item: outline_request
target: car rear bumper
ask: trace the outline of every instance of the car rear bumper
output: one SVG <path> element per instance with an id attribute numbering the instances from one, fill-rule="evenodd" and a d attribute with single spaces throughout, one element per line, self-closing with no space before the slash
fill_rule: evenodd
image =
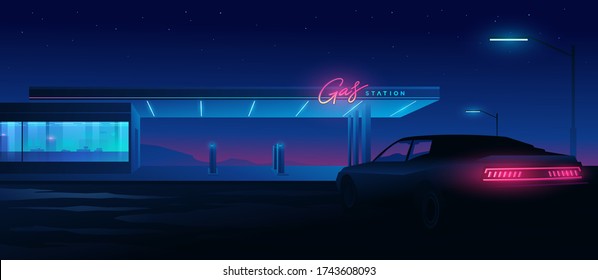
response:
<path id="1" fill-rule="evenodd" d="M 479 198 L 494 198 L 498 199 L 505 198 L 522 198 L 543 196 L 550 195 L 559 195 L 560 193 L 573 192 L 578 192 L 581 190 L 587 189 L 590 185 L 584 181 L 577 180 L 575 181 L 545 181 L 523 182 L 482 182 L 474 185 L 470 185 L 464 188 L 457 188 L 459 193 L 467 196 L 471 196 Z"/>
<path id="2" fill-rule="evenodd" d="M 457 195 L 446 200 L 448 209 L 463 221 L 474 224 L 513 225 L 529 226 L 553 223 L 564 224 L 584 224 L 586 219 L 584 213 L 593 213 L 596 203 L 591 186 L 584 182 L 577 182 L 573 184 L 552 184 L 548 185 L 538 184 L 531 184 L 524 187 L 514 188 L 496 188 L 491 191 L 482 193 Z"/>

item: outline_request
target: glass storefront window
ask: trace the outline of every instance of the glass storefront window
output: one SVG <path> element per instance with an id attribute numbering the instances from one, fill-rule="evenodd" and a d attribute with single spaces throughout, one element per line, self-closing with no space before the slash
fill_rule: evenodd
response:
<path id="1" fill-rule="evenodd" d="M 21 130 L 22 122 L 0 122 L 0 162 L 10 162 L 21 161 L 22 139 Z"/>
<path id="2" fill-rule="evenodd" d="M 129 161 L 129 122 L 23 122 L 23 161 L 28 162 L 125 162 Z"/>

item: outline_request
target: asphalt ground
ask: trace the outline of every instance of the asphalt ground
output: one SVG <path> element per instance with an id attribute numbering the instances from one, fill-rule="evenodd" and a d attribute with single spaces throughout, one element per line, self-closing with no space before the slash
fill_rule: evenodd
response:
<path id="1" fill-rule="evenodd" d="M 598 205 L 597 201 L 598 185 L 592 174 L 586 172 L 590 181 L 584 188 L 548 205 L 533 205 L 530 211 L 516 212 L 478 226 L 475 221 L 465 227 L 457 225 L 437 231 L 427 231 L 405 221 L 403 217 L 391 208 L 374 209 L 356 218 L 348 218 L 340 207 L 334 182 L 45 182 L 0 182 L 0 259 L 7 259 L 598 259 Z M 581 209 L 582 217 L 564 210 L 572 208 Z"/>

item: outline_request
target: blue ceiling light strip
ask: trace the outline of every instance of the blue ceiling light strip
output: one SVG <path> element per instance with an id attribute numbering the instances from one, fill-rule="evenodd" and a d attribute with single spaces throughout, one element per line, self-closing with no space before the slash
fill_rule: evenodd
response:
<path id="1" fill-rule="evenodd" d="M 254 108 L 256 102 L 255 99 L 252 103 L 248 116 L 249 117 L 250 117 Z"/>
<path id="2" fill-rule="evenodd" d="M 309 103 L 309 99 L 300 109 L 295 116 L 295 117 L 299 117 L 298 116 L 305 108 L 308 104 Z"/>
<path id="3" fill-rule="evenodd" d="M 200 117 L 203 117 L 203 102 L 204 101 L 200 100 Z"/>
<path id="4" fill-rule="evenodd" d="M 155 114 L 151 105 L 147 99 L 146 102 L 151 113 L 154 118 L 155 116 Z"/>
<path id="5" fill-rule="evenodd" d="M 343 117 L 344 117 L 350 113 L 352 111 L 358 107 L 363 101 L 361 101 L 358 103 L 350 109 L 344 114 L 343 113 Z"/>
<path id="6" fill-rule="evenodd" d="M 405 106 L 400 109 L 394 113 L 389 116 L 392 117 L 399 113 L 400 112 L 404 110 L 412 105 L 418 101 L 414 101 Z"/>

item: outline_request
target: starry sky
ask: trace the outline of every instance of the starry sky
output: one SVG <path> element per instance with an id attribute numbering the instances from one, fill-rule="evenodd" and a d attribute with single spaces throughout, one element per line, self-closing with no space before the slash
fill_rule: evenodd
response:
<path id="1" fill-rule="evenodd" d="M 578 158 L 585 164 L 598 165 L 598 83 L 598 39 L 594 9 L 581 1 L 511 1 L 450 4 L 430 1 L 392 2 L 316 2 L 302 1 L 286 3 L 216 1 L 208 3 L 175 0 L 166 2 L 128 3 L 124 1 L 84 1 L 7 2 L 0 5 L 0 102 L 27 102 L 28 86 L 160 87 L 165 88 L 227 86 L 319 86 L 336 76 L 355 77 L 371 85 L 416 86 L 441 86 L 441 100 L 431 106 L 400 119 L 375 120 L 373 124 L 373 150 L 375 154 L 396 138 L 419 134 L 455 133 L 494 134 L 494 120 L 487 116 L 464 114 L 466 108 L 479 108 L 500 115 L 500 133 L 555 152 L 568 153 L 569 147 L 571 68 L 569 57 L 536 42 L 518 43 L 490 43 L 488 37 L 531 36 L 568 51 L 574 43 L 576 47 L 576 67 Z M 166 120 L 144 120 L 142 142 L 163 146 L 205 158 L 207 142 L 218 138 L 222 157 L 268 162 L 270 146 L 276 141 L 288 142 L 288 161 L 317 164 L 344 164 L 346 160 L 346 129 L 344 120 L 296 120 L 284 123 L 261 121 L 249 123 L 243 120 Z M 239 134 L 228 128 L 237 126 L 248 127 L 241 147 L 238 143 Z M 267 130 L 276 124 L 281 129 Z"/>

